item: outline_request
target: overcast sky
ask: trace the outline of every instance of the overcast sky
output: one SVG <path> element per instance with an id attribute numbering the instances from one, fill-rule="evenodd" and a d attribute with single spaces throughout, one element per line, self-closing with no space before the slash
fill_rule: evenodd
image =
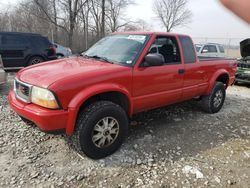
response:
<path id="1" fill-rule="evenodd" d="M 204 37 L 213 38 L 250 38 L 250 26 L 235 16 L 221 5 L 218 0 L 188 0 L 189 4 L 188 5 L 193 14 L 192 22 L 185 27 L 176 29 L 174 32 L 188 34 L 195 38 L 199 37 L 204 38 Z M 139 19 L 137 18 L 146 20 L 149 24 L 153 26 L 151 30 L 158 31 L 164 31 L 164 29 L 157 20 L 152 10 L 153 2 L 155 0 L 135 0 L 136 4 L 128 8 L 128 15 L 132 20 Z M 7 2 L 6 0 L 0 0 L 0 7 L 9 7 L 9 3 L 15 5 L 19 0 L 12 0 Z"/>
<path id="2" fill-rule="evenodd" d="M 212 38 L 210 37 L 219 38 L 246 38 L 250 37 L 250 26 L 235 16 L 221 5 L 218 0 L 188 0 L 189 4 L 188 5 L 193 14 L 192 23 L 188 24 L 187 27 L 179 28 L 175 30 L 175 32 L 188 34 L 194 37 L 207 37 Z M 154 31 L 162 30 L 164 29 L 157 20 L 152 10 L 153 0 L 136 0 L 137 6 L 130 7 L 128 11 L 131 18 L 142 18 L 146 20 L 153 25 Z"/>

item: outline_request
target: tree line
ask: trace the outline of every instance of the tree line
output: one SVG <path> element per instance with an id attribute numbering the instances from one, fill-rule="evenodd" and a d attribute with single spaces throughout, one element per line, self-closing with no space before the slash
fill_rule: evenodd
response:
<path id="1" fill-rule="evenodd" d="M 39 33 L 50 38 L 51 40 L 69 47 L 75 51 L 83 51 L 87 49 L 95 42 L 107 34 L 118 31 L 146 31 L 151 29 L 150 25 L 145 21 L 141 19 L 134 21 L 130 20 L 133 14 L 129 15 L 125 14 L 128 7 L 134 5 L 134 0 L 24 0 L 11 10 L 1 11 L 0 16 L 0 31 L 5 31 L 32 32 Z M 190 22 L 191 12 L 186 8 L 187 4 L 187 0 L 155 0 L 152 6 L 156 16 L 158 17 L 165 29 L 169 32 L 176 27 Z"/>

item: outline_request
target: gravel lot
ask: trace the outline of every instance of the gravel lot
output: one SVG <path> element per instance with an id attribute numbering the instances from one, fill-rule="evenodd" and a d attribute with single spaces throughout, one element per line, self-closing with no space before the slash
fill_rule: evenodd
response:
<path id="1" fill-rule="evenodd" d="M 1 87 L 0 94 L 0 187 L 109 187 L 216 187 L 233 187 L 246 188 L 250 187 L 250 87 L 242 86 L 230 87 L 227 93 L 227 97 L 223 110 L 217 114 L 211 115 L 202 112 L 197 102 L 192 101 L 136 115 L 131 122 L 131 128 L 129 137 L 118 152 L 111 156 L 102 160 L 94 161 L 78 154 L 69 147 L 64 136 L 47 134 L 39 131 L 36 127 L 24 124 L 21 120 L 9 107 L 7 101 L 7 94 L 14 75 L 10 74 L 8 86 Z"/>

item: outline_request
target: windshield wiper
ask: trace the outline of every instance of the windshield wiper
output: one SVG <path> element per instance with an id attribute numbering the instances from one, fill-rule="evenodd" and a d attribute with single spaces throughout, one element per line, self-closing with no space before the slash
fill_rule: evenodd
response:
<path id="1" fill-rule="evenodd" d="M 92 58 L 104 61 L 109 63 L 114 64 L 114 62 L 110 61 L 108 58 L 99 56 L 97 55 L 90 56 L 86 55 L 84 55 L 85 57 Z"/>

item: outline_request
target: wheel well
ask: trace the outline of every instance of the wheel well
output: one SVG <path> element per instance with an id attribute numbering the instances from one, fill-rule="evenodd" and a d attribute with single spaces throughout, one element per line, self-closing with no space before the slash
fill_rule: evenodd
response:
<path id="1" fill-rule="evenodd" d="M 94 102 L 103 100 L 106 101 L 110 101 L 116 104 L 117 104 L 123 108 L 128 115 L 129 113 L 129 101 L 126 95 L 119 92 L 107 92 L 105 93 L 98 94 L 96 95 L 91 97 L 82 104 L 80 108 L 79 112 Z"/>
<path id="2" fill-rule="evenodd" d="M 56 55 L 60 55 L 64 57 L 64 54 L 60 53 L 56 53 Z"/>
<path id="3" fill-rule="evenodd" d="M 29 57 L 28 56 L 26 66 L 28 66 L 28 64 L 31 59 L 31 58 L 35 57 L 39 57 L 43 59 L 44 60 L 46 59 L 41 55 L 33 55 Z"/>
<path id="4" fill-rule="evenodd" d="M 229 81 L 229 77 L 228 74 L 225 73 L 225 74 L 220 75 L 217 79 L 216 81 L 219 82 L 221 82 L 227 86 L 228 86 Z"/>

